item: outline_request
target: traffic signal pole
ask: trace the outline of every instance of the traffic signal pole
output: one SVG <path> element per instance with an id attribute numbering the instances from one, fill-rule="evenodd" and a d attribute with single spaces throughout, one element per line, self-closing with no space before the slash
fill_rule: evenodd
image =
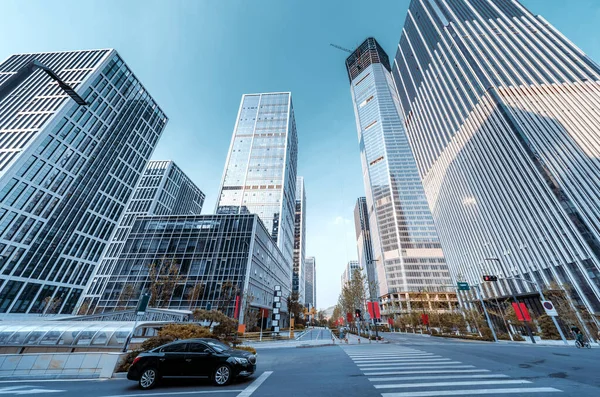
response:
<path id="1" fill-rule="evenodd" d="M 482 306 L 488 325 L 493 335 L 494 341 L 498 342 L 497 336 L 494 329 L 492 324 L 488 313 L 484 302 L 482 298 L 482 296 L 479 285 L 473 285 L 475 288 L 477 292 L 478 297 Z"/>

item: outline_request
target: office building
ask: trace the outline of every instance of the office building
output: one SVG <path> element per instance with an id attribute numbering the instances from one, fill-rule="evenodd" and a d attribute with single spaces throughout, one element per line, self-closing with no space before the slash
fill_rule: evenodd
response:
<path id="1" fill-rule="evenodd" d="M 379 297 L 382 304 L 382 314 L 389 315 L 411 311 L 413 306 L 419 306 L 425 300 L 430 310 L 452 309 L 456 302 L 456 296 L 450 284 L 450 278 L 440 243 L 398 109 L 398 99 L 390 73 L 389 58 L 374 38 L 368 38 L 347 58 L 346 64 L 355 112 L 366 197 L 366 202 Z"/>
<path id="2" fill-rule="evenodd" d="M 299 302 L 303 303 L 305 300 L 305 262 L 306 228 L 306 196 L 304 186 L 304 178 L 299 176 L 296 181 L 296 196 L 295 215 L 294 238 L 294 261 L 293 268 L 292 291 L 297 292 L 299 297 Z"/>
<path id="3" fill-rule="evenodd" d="M 290 295 L 290 281 L 292 269 L 273 241 L 270 233 L 256 214 L 237 215 L 196 215 L 142 216 L 136 218 L 119 256 L 114 274 L 119 275 L 117 281 L 129 286 L 126 296 L 117 289 L 106 290 L 102 297 L 103 306 L 124 309 L 134 308 L 141 292 L 155 291 L 151 306 L 158 308 L 183 309 L 187 310 L 213 308 L 233 317 L 238 305 L 238 319 L 243 323 L 246 310 L 271 310 L 274 286 L 281 285 L 284 298 Z M 287 311 L 284 301 L 282 311 Z"/>
<path id="4" fill-rule="evenodd" d="M 88 289 L 85 293 L 80 314 L 105 311 L 117 308 L 109 303 L 113 301 L 110 297 L 123 291 L 126 275 L 116 273 L 119 256 L 136 217 L 147 215 L 200 215 L 205 195 L 173 161 L 160 161 L 154 160 L 149 162 L 140 181 L 131 198 L 108 247 L 101 259 L 99 267 Z M 131 298 L 137 300 L 137 296 Z"/>
<path id="5" fill-rule="evenodd" d="M 115 50 L 102 50 L 78 51 L 13 55 L 0 64 L 0 85 L 33 61 L 43 63 L 79 94 L 87 103 L 81 106 L 69 98 L 62 87 L 42 71 L 35 72 L 0 102 L 0 313 L 52 313 L 71 314 L 95 270 L 101 255 L 108 243 L 167 122 L 165 115 Z"/>
<path id="6" fill-rule="evenodd" d="M 305 272 L 305 298 L 304 302 L 306 307 L 316 307 L 317 300 L 316 287 L 316 262 L 315 257 L 306 257 L 305 262 L 306 271 Z"/>
<path id="7" fill-rule="evenodd" d="M 259 215 L 291 267 L 293 260 L 295 199 L 297 167 L 297 136 L 291 92 L 277 93 L 245 94 L 242 98 L 223 175 L 216 212 L 220 214 L 254 213 Z"/>
<path id="8" fill-rule="evenodd" d="M 379 296 L 377 285 L 378 286 L 376 275 L 375 263 L 373 255 L 373 249 L 372 245 L 368 215 L 368 209 L 366 197 L 359 197 L 357 200 L 354 211 L 355 230 L 356 234 L 358 257 L 359 258 L 358 262 L 360 266 L 364 271 L 374 299 Z"/>
<path id="9" fill-rule="evenodd" d="M 533 14 L 516 0 L 469 2 L 411 1 L 393 70 L 407 132 L 453 277 L 479 284 L 483 273 L 528 280 L 510 280 L 484 284 L 484 296 L 509 296 L 511 292 L 536 297 L 536 285 L 566 284 L 571 287 L 571 297 L 592 312 L 600 311 L 600 185 L 598 181 L 600 146 L 598 123 L 600 116 L 600 67 L 542 17 Z"/>
<path id="10" fill-rule="evenodd" d="M 341 280 L 341 284 L 342 288 L 348 283 L 353 280 L 353 277 L 356 270 L 360 270 L 362 272 L 363 270 L 358 261 L 356 261 L 352 260 L 347 263 L 343 273 L 342 272 Z"/>

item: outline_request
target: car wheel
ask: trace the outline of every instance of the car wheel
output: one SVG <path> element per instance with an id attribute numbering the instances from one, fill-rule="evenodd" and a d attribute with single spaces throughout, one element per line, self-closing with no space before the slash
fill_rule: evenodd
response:
<path id="1" fill-rule="evenodd" d="M 158 379 L 158 371 L 154 368 L 146 368 L 142 373 L 139 382 L 139 388 L 146 390 L 151 389 L 156 386 Z"/>
<path id="2" fill-rule="evenodd" d="M 221 386 L 227 385 L 231 381 L 232 377 L 232 373 L 231 368 L 227 365 L 224 364 L 217 367 L 215 371 L 213 376 L 213 380 L 216 385 Z"/>

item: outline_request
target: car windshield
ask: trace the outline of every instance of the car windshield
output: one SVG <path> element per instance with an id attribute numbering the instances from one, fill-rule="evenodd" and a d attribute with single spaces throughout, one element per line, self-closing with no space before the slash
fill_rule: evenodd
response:
<path id="1" fill-rule="evenodd" d="M 209 340 L 204 342 L 207 343 L 207 344 L 218 352 L 222 352 L 230 349 L 231 348 L 227 345 L 217 341 Z"/>

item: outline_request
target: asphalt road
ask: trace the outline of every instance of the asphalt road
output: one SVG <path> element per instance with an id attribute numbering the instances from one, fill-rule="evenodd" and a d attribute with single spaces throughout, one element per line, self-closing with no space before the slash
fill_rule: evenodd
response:
<path id="1" fill-rule="evenodd" d="M 403 334 L 383 334 L 391 343 L 364 343 L 357 345 L 259 349 L 257 372 L 254 377 L 223 387 L 214 387 L 207 381 L 169 381 L 150 391 L 140 391 L 135 383 L 124 379 L 67 381 L 0 381 L 0 396 L 45 395 L 85 397 L 182 396 L 216 395 L 248 397 L 261 396 L 316 396 L 339 397 L 358 396 L 407 397 L 488 395 L 493 396 L 571 396 L 584 397 L 600 395 L 600 378 L 597 373 L 600 356 L 600 349 L 580 350 L 570 347 L 548 347 L 525 345 L 497 345 L 489 343 L 450 340 Z M 317 328 L 310 337 L 330 338 L 330 334 L 320 333 Z"/>

